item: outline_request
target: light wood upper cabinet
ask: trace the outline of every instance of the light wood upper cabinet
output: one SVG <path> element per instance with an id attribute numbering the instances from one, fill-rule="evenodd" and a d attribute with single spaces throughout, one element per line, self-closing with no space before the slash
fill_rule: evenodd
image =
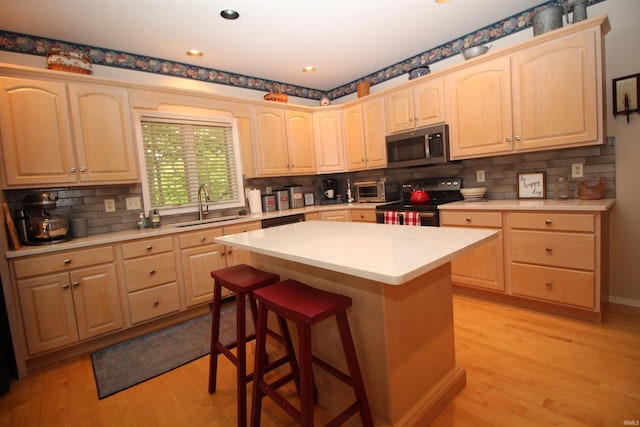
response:
<path id="1" fill-rule="evenodd" d="M 340 172 L 345 170 L 345 164 L 344 145 L 342 131 L 342 115 L 340 110 L 334 109 L 335 110 L 318 111 L 313 113 L 315 139 L 318 170 L 319 173 Z"/>
<path id="2" fill-rule="evenodd" d="M 67 84 L 55 82 L 3 77 L 0 81 L 0 102 L 4 113 L 0 119 L 4 165 L 4 188 L 32 187 L 37 186 L 135 182 L 139 179 L 127 91 L 125 89 L 94 85 Z"/>
<path id="3" fill-rule="evenodd" d="M 135 181 L 139 178 L 136 157 L 136 152 L 130 115 L 131 109 L 126 89 L 89 85 L 69 84 L 69 91 L 72 121 L 80 171 L 79 179 L 83 182 L 122 182 Z"/>
<path id="4" fill-rule="evenodd" d="M 311 113 L 274 107 L 260 106 L 252 106 L 252 114 L 256 176 L 279 176 L 297 174 L 307 174 L 316 172 L 315 152 L 315 145 L 313 131 L 313 119 Z"/>
<path id="5" fill-rule="evenodd" d="M 397 132 L 444 122 L 445 118 L 444 93 L 444 78 L 435 78 L 413 86 L 404 88 L 394 92 L 387 96 L 387 129 L 389 133 Z"/>
<path id="6" fill-rule="evenodd" d="M 5 188 L 24 187 L 45 184 L 70 184 L 76 182 L 76 174 L 70 171 L 76 164 L 72 139 L 72 132 L 68 114 L 68 101 L 65 84 L 53 82 L 0 77 L 0 108 L 3 112 L 0 116 L 0 124 L 3 158 L 3 183 Z"/>
<path id="7" fill-rule="evenodd" d="M 385 115 L 386 117 L 384 98 L 378 98 L 343 109 L 346 160 L 348 170 L 355 170 L 386 167 L 387 162 L 385 136 L 386 136 Z"/>
<path id="8" fill-rule="evenodd" d="M 552 40 L 523 49 L 510 55 L 477 64 L 452 73 L 447 76 L 448 104 L 447 116 L 449 120 L 452 159 L 472 158 L 516 152 L 535 151 L 598 144 L 603 143 L 602 76 L 599 32 L 596 27 L 561 38 Z"/>
<path id="9" fill-rule="evenodd" d="M 455 72 L 447 76 L 448 102 L 448 109 L 447 116 L 449 121 L 450 143 L 451 159 L 471 158 L 508 153 L 513 150 L 512 131 L 511 100 L 510 63 L 509 57 L 502 57 L 497 59 Z"/>
<path id="10" fill-rule="evenodd" d="M 573 36 L 552 41 L 536 47 L 530 48 L 512 56 L 513 128 L 516 136 L 515 149 L 519 151 L 526 151 L 597 143 L 602 119 L 601 94 L 598 89 L 602 87 L 602 77 L 598 70 L 595 34 L 593 30 Z"/>

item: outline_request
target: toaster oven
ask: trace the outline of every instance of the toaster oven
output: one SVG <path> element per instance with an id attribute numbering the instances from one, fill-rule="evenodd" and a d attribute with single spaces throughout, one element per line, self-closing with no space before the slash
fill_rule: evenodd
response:
<path id="1" fill-rule="evenodd" d="M 399 186 L 397 182 L 393 181 L 386 181 L 384 178 L 376 181 L 358 182 L 354 183 L 356 200 L 359 202 L 370 202 L 375 203 L 388 202 L 396 200 L 399 200 L 400 196 Z"/>

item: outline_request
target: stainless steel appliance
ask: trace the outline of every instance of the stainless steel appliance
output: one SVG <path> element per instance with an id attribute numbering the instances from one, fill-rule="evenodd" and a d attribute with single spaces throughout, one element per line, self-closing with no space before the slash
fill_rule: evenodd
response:
<path id="1" fill-rule="evenodd" d="M 380 205 L 376 207 L 376 223 L 385 223 L 385 212 L 390 211 L 397 212 L 401 225 L 403 222 L 404 212 L 418 212 L 420 219 L 420 225 L 425 226 L 439 226 L 439 220 L 438 205 L 455 201 L 463 200 L 463 196 L 460 192 L 462 185 L 462 179 L 457 177 L 444 177 L 440 178 L 426 178 L 407 181 L 402 184 L 402 200 L 398 202 Z M 423 191 L 427 193 L 427 199 L 425 202 L 424 197 L 420 198 L 420 203 L 411 203 L 411 197 L 413 193 Z"/>
<path id="2" fill-rule="evenodd" d="M 400 199 L 400 193 L 398 183 L 395 181 L 388 181 L 383 178 L 376 181 L 372 181 L 358 182 L 354 183 L 355 191 L 355 197 L 358 202 L 377 202 L 375 203 L 396 201 Z"/>
<path id="3" fill-rule="evenodd" d="M 387 158 L 387 168 L 420 166 L 444 163 L 450 160 L 449 147 L 449 138 L 448 125 L 444 124 L 436 126 L 418 129 L 397 134 L 390 135 L 386 137 Z"/>
<path id="4" fill-rule="evenodd" d="M 299 208 L 303 208 L 304 206 L 303 190 L 301 185 L 294 184 L 285 186 L 288 191 L 289 201 L 289 207 L 292 209 Z"/>
<path id="5" fill-rule="evenodd" d="M 16 213 L 16 220 L 19 237 L 24 245 L 44 245 L 62 242 L 70 240 L 69 225 L 67 217 L 51 215 L 51 211 L 55 210 L 57 206 L 57 195 L 52 193 L 42 192 L 28 195 L 23 198 L 24 209 L 20 210 Z"/>

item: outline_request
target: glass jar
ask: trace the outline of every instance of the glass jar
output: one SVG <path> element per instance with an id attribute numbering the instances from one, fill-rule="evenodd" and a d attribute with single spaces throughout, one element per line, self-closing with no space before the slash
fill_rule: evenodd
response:
<path id="1" fill-rule="evenodd" d="M 565 200 L 570 198 L 570 183 L 568 179 L 563 177 L 560 177 L 555 179 L 555 198 L 558 200 Z"/>

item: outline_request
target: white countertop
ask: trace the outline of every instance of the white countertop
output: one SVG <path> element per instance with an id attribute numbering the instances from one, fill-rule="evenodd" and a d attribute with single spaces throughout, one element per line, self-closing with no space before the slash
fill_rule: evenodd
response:
<path id="1" fill-rule="evenodd" d="M 468 202 L 462 201 L 443 204 L 438 206 L 438 210 L 539 210 L 560 211 L 564 210 L 571 211 L 608 211 L 614 204 L 616 199 L 584 200 L 579 199 L 557 200 L 552 199 L 536 200 L 527 200 L 519 199 L 517 200 L 491 200 L 476 202 Z"/>
<path id="2" fill-rule="evenodd" d="M 217 242 L 262 254 L 360 277 L 393 285 L 400 285 L 425 273 L 488 241 L 497 237 L 497 232 L 492 230 L 440 227 L 413 227 L 409 226 L 346 222 L 305 221 L 304 222 L 215 238 Z"/>

